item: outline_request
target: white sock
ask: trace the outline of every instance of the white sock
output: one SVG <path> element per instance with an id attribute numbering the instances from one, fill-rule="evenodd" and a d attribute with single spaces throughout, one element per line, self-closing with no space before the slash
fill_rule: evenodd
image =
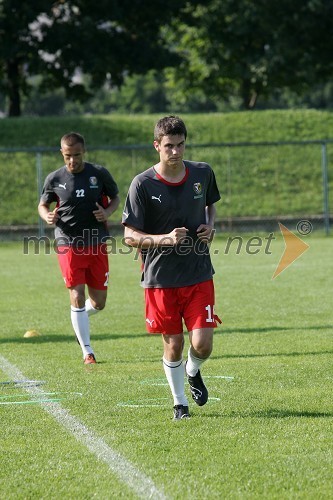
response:
<path id="1" fill-rule="evenodd" d="M 88 315 L 89 316 L 90 316 L 99 312 L 99 309 L 94 308 L 91 303 L 90 298 L 87 298 L 85 302 L 85 308 Z"/>
<path id="2" fill-rule="evenodd" d="M 76 308 L 71 305 L 71 319 L 74 330 L 82 350 L 83 356 L 84 358 L 87 354 L 94 353 L 90 345 L 90 332 L 88 315 L 85 308 Z"/>
<path id="3" fill-rule="evenodd" d="M 166 360 L 163 356 L 163 366 L 167 380 L 169 384 L 174 401 L 174 405 L 181 405 L 188 406 L 188 401 L 185 395 L 184 372 L 184 368 L 182 359 L 179 361 L 174 362 Z"/>
<path id="4" fill-rule="evenodd" d="M 201 359 L 194 356 L 193 355 L 191 351 L 191 347 L 189 347 L 188 352 L 188 359 L 186 363 L 186 372 L 189 376 L 193 376 L 192 377 L 196 375 L 200 367 L 205 360 L 206 359 Z"/>

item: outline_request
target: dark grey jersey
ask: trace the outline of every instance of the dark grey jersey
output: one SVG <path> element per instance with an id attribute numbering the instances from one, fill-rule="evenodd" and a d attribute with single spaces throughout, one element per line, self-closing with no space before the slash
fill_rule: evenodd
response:
<path id="1" fill-rule="evenodd" d="M 112 176 L 107 169 L 101 166 L 85 162 L 82 172 L 73 174 L 69 172 L 66 165 L 51 173 L 46 177 L 41 197 L 41 201 L 48 204 L 56 202 L 60 218 L 57 222 L 55 230 L 55 237 L 59 245 L 61 244 L 93 245 L 105 240 L 109 234 L 106 223 L 98 222 L 92 212 L 97 209 L 96 202 L 105 208 L 108 204 L 108 198 L 114 198 L 118 193 L 118 188 Z"/>
<path id="2" fill-rule="evenodd" d="M 211 279 L 214 272 L 211 262 L 208 246 L 197 238 L 197 228 L 206 222 L 206 207 L 218 201 L 220 197 L 213 171 L 207 163 L 184 161 L 186 172 L 185 178 L 179 183 L 170 183 L 161 178 L 152 167 L 134 178 L 129 189 L 122 218 L 122 223 L 149 234 L 167 234 L 177 227 L 185 227 L 189 230 L 188 235 L 184 242 L 174 247 L 161 247 L 141 250 L 143 262 L 142 286 L 149 288 L 164 288 L 188 286 Z"/>

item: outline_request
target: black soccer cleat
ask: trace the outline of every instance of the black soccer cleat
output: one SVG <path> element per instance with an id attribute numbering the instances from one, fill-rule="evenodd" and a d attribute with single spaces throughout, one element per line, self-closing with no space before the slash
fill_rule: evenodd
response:
<path id="1" fill-rule="evenodd" d="M 186 419 L 190 418 L 189 410 L 188 406 L 180 405 L 175 405 L 173 409 L 174 409 L 174 416 L 173 420 L 177 420 Z"/>
<path id="2" fill-rule="evenodd" d="M 202 379 L 200 372 L 200 370 L 199 369 L 196 375 L 192 377 L 187 374 L 188 381 L 190 386 L 190 391 L 193 399 L 197 405 L 202 406 L 207 403 L 208 397 L 208 391 Z"/>

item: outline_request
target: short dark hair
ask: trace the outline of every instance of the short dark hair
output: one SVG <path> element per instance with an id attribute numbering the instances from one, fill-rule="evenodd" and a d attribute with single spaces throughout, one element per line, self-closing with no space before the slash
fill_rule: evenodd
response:
<path id="1" fill-rule="evenodd" d="M 170 135 L 184 135 L 187 139 L 187 130 L 185 124 L 182 119 L 177 116 L 171 115 L 160 119 L 156 124 L 154 130 L 154 140 L 161 142 L 163 136 Z"/>
<path id="2" fill-rule="evenodd" d="M 80 133 L 76 132 L 69 132 L 62 137 L 60 143 L 62 144 L 60 145 L 65 144 L 68 146 L 72 146 L 78 143 L 82 144 L 85 149 L 85 140 L 83 136 Z"/>

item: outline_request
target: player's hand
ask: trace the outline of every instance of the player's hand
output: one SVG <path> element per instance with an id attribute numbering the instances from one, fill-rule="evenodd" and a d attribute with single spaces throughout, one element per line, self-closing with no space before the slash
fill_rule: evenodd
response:
<path id="1" fill-rule="evenodd" d="M 206 224 L 201 224 L 197 229 L 197 233 L 198 239 L 199 239 L 204 242 L 208 243 L 212 241 L 215 233 L 215 229 L 211 226 Z"/>
<path id="2" fill-rule="evenodd" d="M 182 228 L 176 228 L 168 234 L 166 236 L 166 243 L 164 244 L 176 245 L 180 243 L 186 236 L 188 231 L 188 229 L 184 227 L 180 227 Z"/>
<path id="3" fill-rule="evenodd" d="M 58 209 L 57 206 L 54 210 L 47 213 L 46 220 L 47 224 L 51 225 L 56 223 L 59 218 L 60 218 L 58 213 Z"/>
<path id="4" fill-rule="evenodd" d="M 105 209 L 100 205 L 96 202 L 97 209 L 93 211 L 93 213 L 95 217 L 98 222 L 103 222 L 107 221 L 107 214 Z"/>

